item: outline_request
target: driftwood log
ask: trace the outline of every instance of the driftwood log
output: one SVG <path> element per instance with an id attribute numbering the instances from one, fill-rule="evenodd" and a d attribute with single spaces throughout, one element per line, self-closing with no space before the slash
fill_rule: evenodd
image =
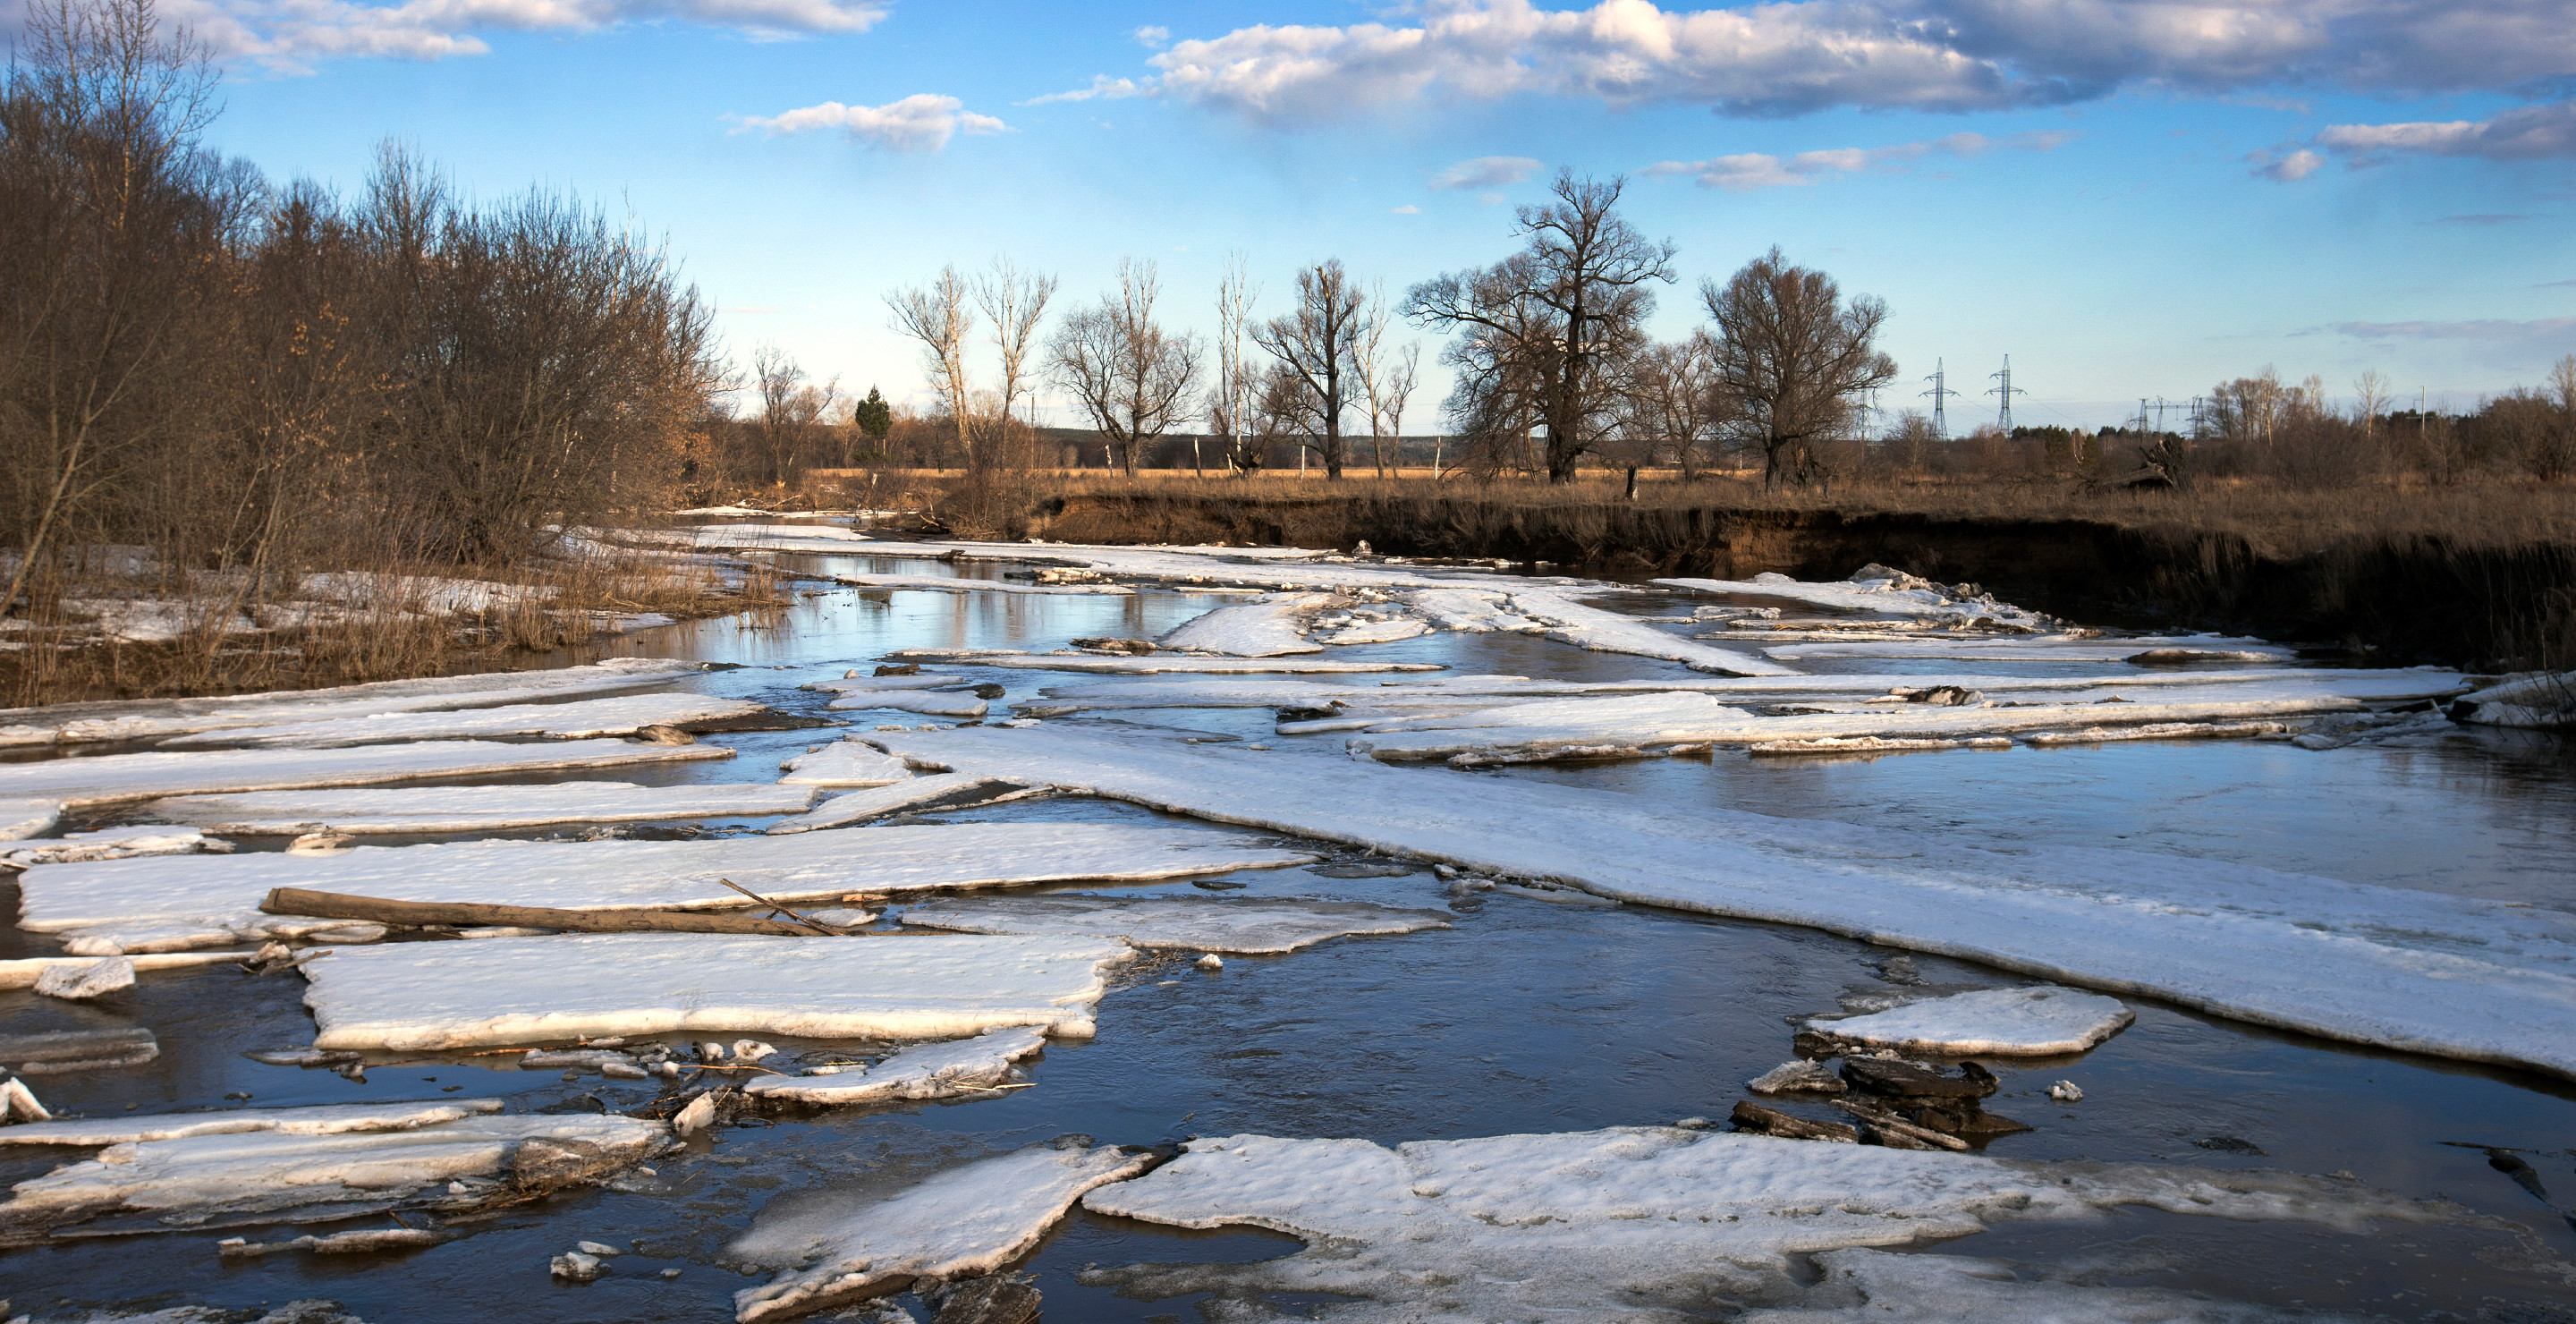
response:
<path id="1" fill-rule="evenodd" d="M 271 889 L 259 907 L 264 914 L 355 920 L 410 926 L 441 925 L 544 928 L 580 932 L 697 932 L 809 937 L 837 932 L 824 927 L 723 912 L 664 910 L 584 910 L 481 903 L 401 901 L 294 888 Z"/>

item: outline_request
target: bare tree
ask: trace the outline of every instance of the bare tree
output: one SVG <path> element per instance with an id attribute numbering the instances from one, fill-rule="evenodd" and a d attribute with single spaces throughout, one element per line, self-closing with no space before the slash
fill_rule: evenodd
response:
<path id="1" fill-rule="evenodd" d="M 1168 333 L 1154 317 L 1160 287 L 1154 263 L 1121 259 L 1118 290 L 1066 319 L 1048 341 L 1049 360 L 1057 381 L 1076 396 L 1121 467 L 1133 478 L 1142 449 L 1190 411 L 1190 397 L 1199 369 L 1201 349 L 1196 336 Z"/>
<path id="2" fill-rule="evenodd" d="M 1885 301 L 1866 295 L 1843 301 L 1837 283 L 1822 272 L 1790 265 L 1776 246 L 1735 273 L 1726 284 L 1704 280 L 1700 296 L 1716 325 L 1715 376 L 1720 393 L 1733 404 L 1727 430 L 1763 451 L 1766 489 L 1781 480 L 1802 485 L 1831 479 L 1817 448 L 1852 427 L 1862 396 L 1894 379 L 1895 362 L 1874 345 L 1888 314 Z"/>
<path id="3" fill-rule="evenodd" d="M 1023 394 L 1034 394 L 1034 373 L 1029 371 L 1028 354 L 1034 346 L 1034 332 L 1059 284 L 1052 275 L 1020 272 L 1008 258 L 996 258 L 990 273 L 974 282 L 976 304 L 991 323 L 993 341 L 1001 362 L 1000 415 L 994 422 L 992 445 L 998 445 L 1012 424 L 1016 404 Z"/>
<path id="4" fill-rule="evenodd" d="M 1419 342 L 1410 342 L 1373 375 L 1369 390 L 1373 434 L 1382 420 L 1389 442 L 1379 448 L 1380 473 L 1382 477 L 1391 465 L 1401 468 L 1402 419 L 1410 399 L 1418 387 Z"/>
<path id="5" fill-rule="evenodd" d="M 1296 311 L 1273 319 L 1252 330 L 1253 340 L 1304 385 L 1297 429 L 1324 464 L 1328 481 L 1340 478 L 1347 457 L 1342 416 L 1354 401 L 1359 347 L 1373 321 L 1366 296 L 1349 277 L 1338 258 L 1298 271 Z"/>
<path id="6" fill-rule="evenodd" d="M 1218 320 L 1216 383 L 1209 396 L 1209 413 L 1213 431 L 1228 437 L 1227 462 L 1237 473 L 1247 475 L 1259 465 L 1244 463 L 1245 420 L 1258 387 L 1254 371 L 1247 365 L 1243 344 L 1259 288 L 1251 281 L 1247 256 L 1238 250 L 1229 254 L 1217 294 Z"/>
<path id="7" fill-rule="evenodd" d="M 1572 479 L 1577 463 L 1615 424 L 1625 365 L 1643 341 L 1642 322 L 1654 306 L 1650 285 L 1673 281 L 1671 241 L 1651 241 L 1615 213 L 1625 179 L 1582 180 L 1567 171 L 1555 179 L 1553 203 L 1519 208 L 1515 229 L 1527 242 L 1523 251 L 1490 268 L 1446 274 L 1412 288 L 1404 311 L 1417 322 L 1459 335 L 1446 358 L 1462 370 L 1462 380 L 1507 393 L 1502 400 L 1452 396 L 1453 423 L 1465 431 L 1531 412 L 1548 433 L 1543 467 L 1552 483 Z"/>
<path id="8" fill-rule="evenodd" d="M 971 423 L 973 408 L 964 347 L 973 327 L 973 315 L 967 310 L 968 288 L 953 266 L 947 266 L 929 286 L 891 291 L 885 298 L 895 318 L 890 328 L 922 344 L 926 379 L 942 405 L 951 412 L 958 444 L 971 470 L 986 467 L 976 444 Z"/>
<path id="9" fill-rule="evenodd" d="M 1726 409 L 1726 397 L 1719 391 L 1715 375 L 1716 344 L 1702 329 L 1682 340 L 1650 345 L 1637 356 L 1629 376 L 1621 430 L 1643 445 L 1649 463 L 1655 451 L 1671 455 L 1685 483 L 1696 480 L 1718 438 L 1718 428 Z"/>

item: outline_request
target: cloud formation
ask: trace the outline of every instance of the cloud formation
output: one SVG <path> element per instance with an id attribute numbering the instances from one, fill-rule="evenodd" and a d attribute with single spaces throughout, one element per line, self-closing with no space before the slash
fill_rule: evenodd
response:
<path id="1" fill-rule="evenodd" d="M 1533 158 L 1505 156 L 1489 156 L 1460 161 L 1444 169 L 1430 181 L 1429 187 L 1434 190 L 1488 189 L 1520 182 L 1539 169 L 1543 163 Z"/>
<path id="2" fill-rule="evenodd" d="M 1586 9 L 1542 10 L 1529 0 L 1423 0 L 1411 25 L 1251 26 L 1212 38 L 1181 41 L 1151 59 L 1170 95 L 1260 121 L 1333 118 L 1426 99 L 1488 100 L 1522 93 L 1599 99 L 1618 106 L 1659 101 L 1705 104 L 1729 115 L 1788 116 L 1835 106 L 1964 111 L 2069 103 L 2139 84 L 2209 94 L 2277 85 L 2320 85 L 2367 92 L 2406 93 L 2508 88 L 2576 71 L 2576 33 L 2561 0 L 1975 0 L 1775 0 L 1729 9 L 1663 9 L 1650 0 L 1601 0 Z"/>
<path id="3" fill-rule="evenodd" d="M 1091 87 L 1042 95 L 1015 103 L 1024 106 L 1097 100 L 1112 100 L 1153 95 L 1154 90 L 1149 81 L 1143 84 L 1131 79 L 1095 75 Z"/>
<path id="4" fill-rule="evenodd" d="M 2076 137 L 2075 133 L 2055 131 L 1997 139 L 1974 133 L 1959 133 L 1936 139 L 1866 149 L 1851 148 L 1810 151 L 1785 158 L 1761 153 L 1732 154 L 1695 162 L 1666 161 L 1649 167 L 1642 173 L 1652 176 L 1691 176 L 1702 186 L 1739 193 L 1767 188 L 1811 185 L 1830 178 L 1875 169 L 1891 169 L 1930 156 L 1972 157 L 1997 148 L 2048 151 Z"/>
<path id="5" fill-rule="evenodd" d="M 2392 322 L 2347 322 L 2334 325 L 2335 332 L 2360 339 L 2465 340 L 2496 341 L 2553 340 L 2576 334 L 2576 317 L 2519 321 L 2496 319 L 2442 322 L 2424 321 Z"/>
<path id="6" fill-rule="evenodd" d="M 307 72 L 321 59 L 356 56 L 434 59 L 487 53 L 489 45 L 477 34 L 496 31 L 571 32 L 598 30 L 625 23 L 674 20 L 727 29 L 758 39 L 864 32 L 886 17 L 890 0 L 412 0 L 396 5 L 370 5 L 341 0 L 171 0 L 162 7 L 165 19 L 191 28 L 222 57 L 259 64 L 277 72 Z"/>
<path id="7" fill-rule="evenodd" d="M 1008 127 L 998 118 L 965 111 L 958 97 L 920 93 L 878 107 L 846 106 L 836 101 L 788 111 L 776 116 L 742 118 L 737 132 L 760 128 L 776 135 L 836 129 L 865 144 L 895 152 L 938 152 L 958 133 L 975 136 L 1003 133 Z"/>
<path id="8" fill-rule="evenodd" d="M 2314 143 L 2362 164 L 2374 164 L 2400 154 L 2514 160 L 2576 157 L 2576 100 L 2514 108 L 2483 121 L 2420 122 L 2371 125 L 2333 125 L 2317 133 Z"/>

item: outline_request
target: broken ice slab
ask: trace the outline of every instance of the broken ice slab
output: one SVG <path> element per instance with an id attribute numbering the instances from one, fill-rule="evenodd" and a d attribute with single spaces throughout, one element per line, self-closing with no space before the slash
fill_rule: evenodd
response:
<path id="1" fill-rule="evenodd" d="M 1549 879 L 1621 901 L 1820 929 L 1899 948 L 1942 953 L 2061 983 L 2155 997 L 2218 1016 L 2403 1051 L 2522 1066 L 2576 1079 L 2576 917 L 2555 911 L 2142 851 L 2037 844 L 2003 849 L 1973 834 L 1795 820 L 1696 805 L 1681 813 L 1633 795 L 1326 759 L 1282 757 L 1054 723 L 1018 730 L 983 727 L 883 735 L 891 752 L 927 765 L 1018 777 L 1170 812 L 1374 849 L 1496 876 Z"/>
<path id="2" fill-rule="evenodd" d="M 2115 998 L 2055 986 L 2041 985 L 2019 988 L 1982 990 L 1924 1000 L 1861 1016 L 1809 1022 L 1810 1031 L 1838 1043 L 1907 1053 L 1955 1056 L 2050 1056 L 2086 1052 L 2134 1022 L 2134 1013 Z"/>
<path id="3" fill-rule="evenodd" d="M 1765 661 L 1750 654 L 1688 639 L 1627 616 L 1575 602 L 1572 590 L 1515 589 L 1511 595 L 1512 609 L 1544 626 L 1545 637 L 1588 650 L 1635 655 L 1678 662 L 1697 671 L 1741 676 L 1792 675 L 1796 669 Z"/>
<path id="4" fill-rule="evenodd" d="M 1426 621 L 1410 618 L 1395 618 L 1378 621 L 1362 621 L 1316 637 L 1324 644 L 1337 647 L 1389 643 L 1417 637 L 1428 632 L 1430 628 Z"/>
<path id="5" fill-rule="evenodd" d="M 1392 935 L 1449 927 L 1450 913 L 1401 909 L 1364 903 L 1299 899 L 1129 898 L 1076 896 L 1027 896 L 1002 899 L 942 899 L 907 908 L 900 917 L 907 926 L 986 934 L 1081 934 L 1120 939 L 1140 948 L 1191 950 L 1241 954 L 1282 954 L 1339 936 Z"/>
<path id="6" fill-rule="evenodd" d="M 1085 1210 L 1192 1229 L 1252 1224 L 1304 1238 L 1310 1247 L 1296 1255 L 1242 1264 L 1145 1265 L 1085 1271 L 1079 1281 L 1145 1300 L 1201 1291 L 1229 1300 L 1269 1291 L 1360 1298 L 1344 1308 L 1353 1318 L 1586 1319 L 1626 1317 L 1640 1300 L 1707 1301 L 1718 1294 L 1793 1293 L 1795 1256 L 1842 1247 L 1915 1244 L 1985 1231 L 1989 1219 L 2090 1221 L 2125 1205 L 2227 1219 L 2312 1221 L 2356 1231 L 2375 1218 L 2502 1228 L 2503 1222 L 2441 1201 L 2410 1201 L 2348 1181 L 2267 1171 L 2217 1171 L 2159 1164 L 2041 1163 L 1670 1128 L 1616 1128 L 1594 1132 L 1412 1142 L 1388 1149 L 1364 1140 L 1285 1139 L 1253 1135 L 1192 1139 L 1178 1159 L 1134 1180 L 1098 1188 L 1083 1199 Z"/>
<path id="7" fill-rule="evenodd" d="M 1257 844 L 1234 833 L 1122 823 L 973 823 L 874 827 L 863 842 L 832 833 L 677 841 L 534 842 L 499 840 L 397 847 L 360 847 L 328 855 L 300 856 L 268 852 L 41 867 L 22 875 L 20 928 L 113 942 L 126 951 L 165 950 L 335 930 L 347 921 L 264 914 L 259 908 L 270 889 L 284 887 L 402 901 L 487 903 L 569 909 L 734 909 L 756 904 L 718 880 L 728 880 L 779 903 L 830 901 L 849 894 L 1105 879 L 1159 880 L 1310 863 L 1313 854 Z"/>
<path id="8" fill-rule="evenodd" d="M 1802 1059 L 1783 1064 L 1747 1083 L 1747 1089 L 1756 1094 L 1810 1093 L 1841 1094 L 1850 1087 L 1839 1076 L 1820 1063 Z"/>
<path id="9" fill-rule="evenodd" d="M 844 826 L 913 809 L 962 809 L 1043 793 L 1014 780 L 966 774 L 939 774 L 833 796 L 804 814 L 778 822 L 767 829 L 768 834 L 783 835 Z"/>
<path id="10" fill-rule="evenodd" d="M 802 684 L 799 688 L 808 691 L 834 693 L 865 691 L 933 690 L 971 688 L 974 682 L 963 676 L 939 673 L 872 676 L 854 674 L 836 679 L 829 679 Z"/>
<path id="11" fill-rule="evenodd" d="M 1873 565 L 1851 579 L 1831 582 L 1802 581 L 1770 572 L 1746 581 L 1667 577 L 1651 581 L 1657 585 L 1713 594 L 1761 596 L 1795 601 L 1836 610 L 1868 612 L 1887 616 L 1925 619 L 1986 629 L 2024 633 L 2053 629 L 2058 623 L 2041 614 L 1995 600 L 1990 594 L 1975 594 Z"/>
<path id="12" fill-rule="evenodd" d="M 1224 656 L 1258 658 L 1322 652 L 1325 646 L 1304 637 L 1303 622 L 1331 601 L 1329 595 L 1294 595 L 1270 601 L 1214 608 L 1172 629 L 1155 641 L 1159 648 Z"/>
<path id="13" fill-rule="evenodd" d="M 343 834 L 456 833 L 569 823 L 652 822 L 796 814 L 809 808 L 818 792 L 802 784 L 702 783 L 658 787 L 611 781 L 569 781 L 527 785 L 290 791 L 179 797 L 155 802 L 148 811 L 155 816 L 199 825 L 207 831 L 240 835 L 297 835 L 327 830 Z"/>
<path id="14" fill-rule="evenodd" d="M 979 719 L 987 713 L 987 704 L 970 693 L 947 693 L 919 690 L 866 690 L 845 693 L 827 705 L 832 711 L 846 711 L 880 709 L 909 712 L 921 715 Z"/>
<path id="15" fill-rule="evenodd" d="M 2555 674 L 2544 672 L 2524 673 L 2464 695 L 2450 704 L 2447 710 L 2452 721 L 2475 725 L 2547 729 L 2576 728 L 2576 670 Z"/>
<path id="16" fill-rule="evenodd" d="M 1063 937 L 901 936 L 802 939 L 685 934 L 622 934 L 496 939 L 472 943 L 396 944 L 347 950 L 300 968 L 310 983 L 305 999 L 317 1022 L 316 1048 L 428 1050 L 679 1032 L 762 1033 L 829 1039 L 955 1038 L 998 1026 L 1038 1026 L 1064 1036 L 1089 1037 L 1107 971 L 1132 957 L 1131 948 L 1104 939 Z"/>
<path id="17" fill-rule="evenodd" d="M 22 798 L 0 799 L 0 841 L 18 840 L 37 836 L 51 829 L 59 819 L 63 806 L 59 801 L 48 798 Z"/>
<path id="18" fill-rule="evenodd" d="M 321 1236 L 305 1235 L 283 1242 L 255 1243 L 239 1236 L 218 1241 L 219 1253 L 226 1258 L 254 1258 L 283 1252 L 304 1251 L 319 1254 L 368 1254 L 426 1247 L 445 1243 L 465 1234 L 456 1230 L 402 1227 L 390 1229 L 351 1230 Z"/>
<path id="19" fill-rule="evenodd" d="M 728 759 L 732 750 L 706 745 L 665 746 L 612 739 L 525 744 L 477 741 L 442 741 L 325 749 L 263 749 L 133 753 L 0 765 L 0 796 L 41 795 L 79 809 L 130 800 L 201 794 L 387 784 L 447 777 L 506 775 L 567 769 Z"/>
<path id="20" fill-rule="evenodd" d="M 1109 1147 L 1040 1146 L 951 1168 L 889 1198 L 854 1197 L 838 1204 L 808 1201 L 793 1214 L 761 1221 L 728 1249 L 733 1256 L 756 1263 L 793 1266 L 771 1283 L 735 1293 L 736 1320 L 743 1324 L 789 1317 L 900 1290 L 912 1284 L 993 1272 L 1029 1252 L 1087 1191 L 1136 1176 L 1152 1165 L 1152 1156 Z"/>
<path id="21" fill-rule="evenodd" d="M 2079 730 L 2034 732 L 2022 737 L 2029 744 L 2041 747 L 2154 740 L 2287 738 L 2298 730 L 2288 723 L 2269 721 L 2210 722 L 2202 721 L 2169 721 L 2117 727 L 2094 726 Z"/>
<path id="22" fill-rule="evenodd" d="M 1095 583 L 1043 583 L 948 576 L 884 574 L 872 575 L 834 575 L 834 581 L 844 586 L 870 591 L 931 591 L 957 593 L 986 592 L 1026 595 L 1092 595 L 1131 596 L 1134 590 L 1125 586 Z"/>
<path id="23" fill-rule="evenodd" d="M 389 1208 L 438 1192 L 452 1181 L 506 1179 L 514 1188 L 532 1190 L 596 1180 L 657 1153 L 671 1142 L 663 1124 L 615 1115 L 567 1114 L 530 1116 L 473 1116 L 400 1130 L 311 1134 L 277 1130 L 205 1134 L 111 1144 L 98 1155 L 15 1185 L 13 1198 L 0 1205 L 0 1244 L 26 1244 L 65 1227 L 120 1215 L 137 1220 L 121 1230 L 196 1228 L 330 1210 L 329 1216 Z"/>
<path id="24" fill-rule="evenodd" d="M 648 727 L 686 725 L 745 718 L 770 711 L 758 701 L 667 693 L 513 705 L 462 711 L 395 713 L 273 725 L 237 727 L 182 736 L 162 742 L 163 749 L 230 747 L 262 749 L 295 748 L 323 749 L 400 742 L 538 737 L 569 740 L 632 735 Z"/>
<path id="25" fill-rule="evenodd" d="M 870 536 L 842 524 L 756 523 L 752 524 L 717 524 L 668 529 L 612 529 L 598 531 L 620 542 L 713 549 L 828 554 L 881 554 L 885 551 Z"/>
<path id="26" fill-rule="evenodd" d="M 158 1042 L 149 1028 L 131 1027 L 100 1030 L 78 1030 L 19 1035 L 0 1035 L 0 1068 L 22 1075 L 44 1075 L 142 1065 L 158 1058 Z M 0 1136 L 1 1143 L 10 1137 Z"/>
<path id="27" fill-rule="evenodd" d="M 624 658 L 565 668 L 380 682 L 302 691 L 281 691 L 209 698 L 110 701 L 0 710 L 0 746 L 161 738 L 222 728 L 369 716 L 384 713 L 468 708 L 617 691 L 668 683 L 704 671 L 703 664 L 665 659 Z"/>
<path id="28" fill-rule="evenodd" d="M 1446 670 L 1444 664 L 1379 661 L 1321 660 L 1300 657 L 1246 658 L 1176 654 L 1137 656 L 1107 656 L 1077 653 L 1007 653 L 910 648 L 886 655 L 892 660 L 957 661 L 985 667 L 1044 670 L 1120 675 L 1198 674 L 1211 675 L 1414 673 Z"/>
<path id="29" fill-rule="evenodd" d="M 974 1038 L 917 1045 L 900 1050 L 875 1065 L 818 1070 L 802 1076 L 758 1076 L 742 1084 L 742 1093 L 757 1098 L 819 1105 L 846 1106 L 881 1102 L 930 1100 L 968 1095 L 996 1095 L 1016 1062 L 1033 1055 L 1045 1047 L 1045 1031 L 1031 1026 L 988 1030 Z"/>
<path id="30" fill-rule="evenodd" d="M 225 853 L 233 850 L 230 843 L 206 837 L 199 827 L 157 823 L 125 825 L 37 841 L 25 847 L 0 853 L 0 861 L 22 870 L 41 864 L 79 863 L 154 855 L 179 855 L 206 852 Z"/>
<path id="31" fill-rule="evenodd" d="M 248 950 L 134 955 L 127 958 L 138 973 L 244 962 L 253 959 L 256 954 Z M 0 990 L 33 987 L 49 968 L 57 966 L 87 966 L 95 957 L 59 956 L 0 960 Z"/>
<path id="32" fill-rule="evenodd" d="M 257 1132 L 310 1136 L 414 1130 L 500 1112 L 505 1104 L 499 1099 L 461 1099 L 385 1103 L 343 1104 L 162 1114 L 118 1114 L 96 1119 L 57 1121 L 0 1128 L 0 1145 L 103 1146 Z"/>
<path id="33" fill-rule="evenodd" d="M 1949 638 L 1887 641 L 1796 643 L 1763 648 L 1765 656 L 1787 660 L 1826 658 L 1928 658 L 1967 661 L 2169 664 L 2201 662 L 2283 662 L 2295 659 L 2294 651 L 2259 639 L 2219 636 L 2157 636 L 2108 639 L 2090 635 L 2009 637 L 1999 639 Z"/>
<path id="34" fill-rule="evenodd" d="M 1506 632 L 1539 633 L 1548 627 L 1509 609 L 1509 594 L 1499 590 L 1454 588 L 1430 588 L 1408 591 L 1404 599 L 1438 629 L 1472 633 Z"/>
<path id="35" fill-rule="evenodd" d="M 873 787 L 901 782 L 914 775 L 903 763 L 853 738 L 824 744 L 808 753 L 782 761 L 780 784 L 843 787 Z"/>
<path id="36" fill-rule="evenodd" d="M 2009 737 L 1989 736 L 1954 739 L 1888 739 L 1876 737 L 1825 737 L 1797 740 L 1764 741 L 1747 747 L 1748 755 L 1766 758 L 1801 756 L 1872 755 L 1918 752 L 1943 752 L 1964 749 L 1991 751 L 2009 749 L 2013 743 Z"/>

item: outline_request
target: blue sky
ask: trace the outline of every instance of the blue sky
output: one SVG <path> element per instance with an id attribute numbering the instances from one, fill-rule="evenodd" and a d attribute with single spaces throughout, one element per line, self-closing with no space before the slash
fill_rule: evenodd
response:
<path id="1" fill-rule="evenodd" d="M 914 353 L 886 329 L 885 291 L 1002 256 L 1063 278 L 1059 307 L 1097 296 L 1124 255 L 1156 260 L 1172 320 L 1207 330 L 1224 254 L 1245 252 L 1276 313 L 1298 264 L 1330 256 L 1389 289 L 1511 251 L 1511 205 L 1537 199 L 1554 169 L 1631 176 L 1625 210 L 1643 230 L 1676 240 L 1683 280 L 1663 293 L 1657 330 L 1683 335 L 1699 317 L 1696 286 L 1772 246 L 1892 305 L 1887 344 L 1909 380 L 1949 365 L 1956 429 L 1993 414 L 1986 376 L 2011 354 L 2022 422 L 2103 423 L 2268 365 L 2344 396 L 2365 367 L 2456 404 L 2541 376 L 2576 343 L 2576 14 L 2568 0 L 2157 0 L 1796 0 L 1727 9 L 1459 0 L 1385 6 L 1306 0 L 1066 5 L 847 0 L 421 0 L 383 9 L 341 0 L 163 0 L 228 54 L 228 107 L 212 138 L 280 178 L 304 174 L 353 190 L 380 139 L 410 139 L 479 198 L 540 186 L 575 189 L 666 238 L 714 303 L 733 355 L 774 342 L 819 376 L 925 400 Z M 1409 432 L 1436 428 L 1437 379 L 1407 418 Z"/>

